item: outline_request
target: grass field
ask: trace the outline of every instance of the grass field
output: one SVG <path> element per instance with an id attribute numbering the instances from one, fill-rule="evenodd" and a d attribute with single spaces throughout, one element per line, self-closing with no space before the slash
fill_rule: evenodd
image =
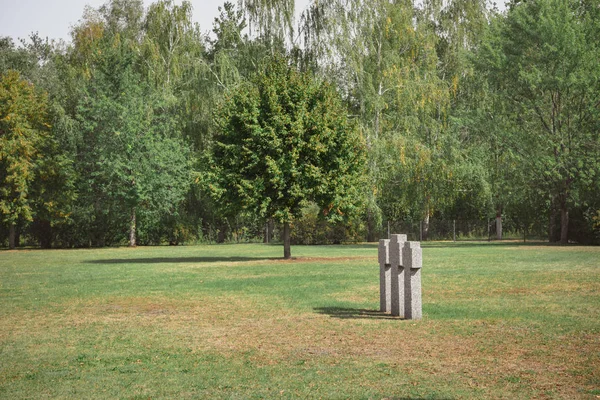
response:
<path id="1" fill-rule="evenodd" d="M 365 398 L 382 399 L 513 398 L 600 398 L 600 248 L 551 246 L 513 243 L 425 243 L 423 251 L 423 321 L 404 321 L 379 313 L 377 249 L 375 245 L 292 247 L 295 260 L 283 262 L 281 246 L 237 245 L 0 252 L 0 398 L 153 398 Z"/>

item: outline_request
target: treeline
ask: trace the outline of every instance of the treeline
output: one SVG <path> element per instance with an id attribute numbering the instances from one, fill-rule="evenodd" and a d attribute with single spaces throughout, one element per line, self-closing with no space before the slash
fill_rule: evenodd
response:
<path id="1" fill-rule="evenodd" d="M 426 238 L 429 220 L 466 220 L 496 218 L 497 236 L 502 236 L 502 221 L 522 231 L 544 232 L 550 241 L 600 243 L 600 4 L 599 0 L 534 0 L 510 2 L 503 13 L 483 0 L 417 1 L 405 0 L 321 0 L 311 2 L 295 23 L 293 0 L 257 0 L 223 4 L 208 36 L 192 20 L 191 4 L 160 0 L 145 9 L 141 0 L 111 0 L 98 9 L 87 8 L 67 44 L 40 38 L 35 34 L 17 46 L 10 38 L 0 38 L 0 243 L 5 246 L 78 247 L 265 239 L 278 233 L 281 221 L 231 207 L 215 196 L 213 156 L 218 126 L 214 112 L 226 97 L 264 72 L 265 61 L 283 57 L 291 68 L 334 87 L 367 148 L 361 183 L 355 191 L 359 206 L 334 223 L 325 221 L 322 209 L 307 201 L 303 215 L 292 223 L 292 239 L 300 244 L 376 240 L 382 234 L 384 221 L 420 222 Z"/>

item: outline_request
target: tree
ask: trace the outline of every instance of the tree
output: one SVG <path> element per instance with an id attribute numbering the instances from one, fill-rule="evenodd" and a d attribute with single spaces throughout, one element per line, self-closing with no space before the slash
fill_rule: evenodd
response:
<path id="1" fill-rule="evenodd" d="M 38 93 L 31 83 L 21 79 L 18 72 L 10 70 L 0 77 L 0 214 L 3 222 L 9 226 L 9 248 L 14 249 L 16 245 L 15 240 L 15 227 L 20 220 L 29 222 L 33 220 L 32 203 L 29 193 L 36 174 L 36 165 L 43 156 L 39 149 L 48 138 L 49 126 L 47 122 L 47 103 L 46 94 Z"/>
<path id="2" fill-rule="evenodd" d="M 248 17 L 249 23 L 249 30 L 262 38 L 267 44 L 273 53 L 278 46 L 284 43 L 286 39 L 293 40 L 294 31 L 293 26 L 295 7 L 295 0 L 239 0 L 238 3 L 245 12 Z"/>
<path id="3" fill-rule="evenodd" d="M 457 176 L 454 172 L 460 154 L 459 143 L 449 125 L 448 117 L 458 80 L 446 76 L 439 66 L 443 65 L 437 52 L 442 34 L 438 36 L 425 12 L 418 9 L 412 1 L 402 0 L 335 0 L 328 2 L 314 2 L 303 17 L 307 51 L 314 53 L 323 73 L 336 78 L 367 141 L 370 184 L 368 197 L 367 221 L 369 229 L 368 240 L 375 240 L 375 229 L 383 214 L 389 219 L 411 219 L 422 220 L 426 236 L 429 219 L 432 213 L 448 206 L 456 196 Z"/>
<path id="4" fill-rule="evenodd" d="M 118 44 L 113 47 L 104 49 L 104 62 L 98 65 L 86 89 L 86 95 L 79 106 L 78 115 L 84 137 L 83 157 L 78 164 L 82 178 L 88 182 L 87 189 L 82 188 L 84 198 L 89 205 L 96 205 L 92 217 L 116 218 L 117 225 L 122 225 L 123 219 L 129 218 L 129 246 L 136 246 L 136 232 L 139 213 L 170 213 L 183 197 L 191 182 L 189 150 L 181 140 L 176 137 L 177 124 L 169 110 L 169 105 L 142 80 L 140 75 L 133 70 L 133 55 L 126 49 L 119 49 Z"/>
<path id="5" fill-rule="evenodd" d="M 319 82 L 289 66 L 282 57 L 274 57 L 251 82 L 243 83 L 226 96 L 216 115 L 218 131 L 215 139 L 213 181 L 215 192 L 222 203 L 229 207 L 230 212 L 247 212 L 265 219 L 272 218 L 284 225 L 284 258 L 290 258 L 290 224 L 302 215 L 303 207 L 313 200 L 330 220 L 340 219 L 355 208 L 356 193 L 363 162 L 363 143 L 349 122 L 338 94 L 329 84 Z"/>
<path id="6" fill-rule="evenodd" d="M 202 41 L 199 27 L 192 22 L 192 7 L 190 1 L 184 1 L 178 6 L 171 0 L 161 0 L 149 6 L 144 26 L 145 34 L 142 45 L 144 63 L 149 79 L 158 86 L 174 91 L 182 89 L 184 78 L 189 79 L 189 71 L 193 71 L 196 66 L 198 58 L 202 57 Z"/>
<path id="7" fill-rule="evenodd" d="M 502 137 L 503 144 L 519 155 L 520 167 L 528 173 L 528 182 L 548 199 L 551 208 L 560 212 L 560 242 L 568 242 L 569 209 L 583 203 L 579 195 L 580 188 L 589 186 L 599 173 L 599 134 L 598 119 L 600 99 L 600 66 L 596 60 L 600 51 L 597 39 L 600 32 L 598 24 L 598 3 L 574 0 L 537 0 L 512 4 L 506 18 L 497 19 L 477 56 L 477 66 L 486 76 L 490 85 L 502 98 L 506 108 L 498 110 L 511 122 L 512 129 L 505 131 Z M 555 219 L 552 210 L 550 227 Z"/>
<path id="8" fill-rule="evenodd" d="M 175 84 L 181 82 L 181 70 L 174 64 L 183 51 L 180 47 L 169 47 L 168 43 L 171 39 L 179 43 L 184 34 L 186 43 L 192 34 L 186 31 L 190 27 L 187 22 L 173 21 L 171 12 L 182 12 L 176 16 L 184 20 L 189 16 L 189 5 L 171 10 L 172 3 L 162 3 L 155 8 L 151 18 L 147 19 L 151 33 L 144 39 L 142 2 L 135 0 L 113 0 L 95 12 L 90 11 L 81 25 L 74 29 L 75 46 L 71 53 L 73 64 L 77 66 L 75 74 L 80 76 L 80 85 L 75 115 L 82 138 L 77 153 L 78 188 L 80 192 L 76 216 L 88 237 L 87 245 L 101 245 L 121 239 L 127 231 L 131 247 L 137 244 L 140 221 L 158 224 L 164 215 L 177 215 L 177 209 L 191 183 L 191 160 L 189 148 L 182 140 L 178 101 L 173 95 Z M 159 36 L 160 25 L 173 27 L 166 36 Z M 141 58 L 143 48 L 156 57 Z M 171 57 L 167 64 L 158 61 L 163 57 Z M 153 230 L 146 226 L 145 233 Z"/>
<path id="9" fill-rule="evenodd" d="M 33 223 L 29 224 L 22 224 L 21 232 L 37 238 L 43 247 L 51 247 L 53 239 L 57 237 L 62 227 L 66 227 L 70 217 L 70 213 L 76 193 L 74 185 L 74 172 L 72 160 L 75 152 L 74 146 L 77 136 L 72 119 L 65 110 L 66 105 L 75 100 L 68 95 L 69 79 L 65 79 L 64 70 L 64 58 L 58 46 L 47 39 L 43 40 L 36 34 L 31 34 L 28 40 L 21 40 L 21 46 L 16 49 L 10 40 L 0 39 L 0 75 L 11 69 L 19 71 L 21 78 L 33 84 L 36 89 L 47 93 L 46 122 L 50 125 L 46 139 L 39 143 L 37 150 L 41 156 L 35 164 L 35 178 L 31 183 L 28 194 L 32 208 Z"/>

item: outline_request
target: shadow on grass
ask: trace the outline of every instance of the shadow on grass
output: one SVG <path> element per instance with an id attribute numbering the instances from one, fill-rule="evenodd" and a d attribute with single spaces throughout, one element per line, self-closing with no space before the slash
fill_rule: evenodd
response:
<path id="1" fill-rule="evenodd" d="M 344 249 L 377 249 L 378 245 L 378 242 L 369 242 L 371 243 L 367 243 L 345 244 L 338 244 L 324 245 L 322 246 L 338 247 Z"/>
<path id="2" fill-rule="evenodd" d="M 329 315 L 330 317 L 342 319 L 381 319 L 400 320 L 401 318 L 392 316 L 383 312 L 377 310 L 361 309 L 356 308 L 336 307 L 317 307 L 312 309 L 319 314 Z"/>
<path id="3" fill-rule="evenodd" d="M 502 246 L 511 247 L 535 247 L 541 246 L 554 247 L 562 246 L 559 244 L 540 241 L 530 241 L 526 242 L 514 240 L 516 241 L 509 240 L 505 241 L 492 241 L 482 240 L 478 241 L 474 240 L 472 241 L 458 241 L 454 242 L 450 241 L 425 241 L 421 242 L 421 247 L 438 248 L 454 248 L 477 247 L 504 247 Z M 562 245 L 564 246 L 578 246 L 570 243 L 570 245 Z"/>
<path id="4" fill-rule="evenodd" d="M 111 259 L 100 259 L 87 261 L 87 263 L 96 264 L 148 264 L 171 263 L 206 263 L 229 262 L 239 262 L 260 261 L 283 260 L 283 258 L 271 257 L 156 257 L 152 258 L 133 258 Z"/>
<path id="5" fill-rule="evenodd" d="M 391 400 L 453 400 L 453 398 L 449 398 L 443 397 L 444 398 L 434 397 L 384 397 L 384 399 Z"/>

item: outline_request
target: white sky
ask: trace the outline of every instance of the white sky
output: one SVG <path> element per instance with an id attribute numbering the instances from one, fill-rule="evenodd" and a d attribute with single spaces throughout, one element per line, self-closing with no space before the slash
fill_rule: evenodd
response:
<path id="1" fill-rule="evenodd" d="M 107 0 L 0 0 L 0 37 L 9 36 L 13 38 L 15 44 L 19 44 L 18 38 L 28 38 L 31 33 L 37 31 L 41 38 L 70 40 L 69 32 L 72 26 L 76 25 L 82 16 L 85 5 L 89 5 L 96 8 L 104 4 Z M 194 20 L 200 24 L 200 28 L 203 33 L 211 31 L 213 22 L 218 13 L 218 7 L 223 4 L 226 0 L 191 0 L 193 7 Z M 308 0 L 296 0 L 296 11 L 301 11 L 308 4 Z M 143 0 L 146 7 L 155 1 L 149 0 Z M 236 5 L 237 0 L 229 0 Z M 181 0 L 176 0 L 177 4 L 181 4 Z"/>

